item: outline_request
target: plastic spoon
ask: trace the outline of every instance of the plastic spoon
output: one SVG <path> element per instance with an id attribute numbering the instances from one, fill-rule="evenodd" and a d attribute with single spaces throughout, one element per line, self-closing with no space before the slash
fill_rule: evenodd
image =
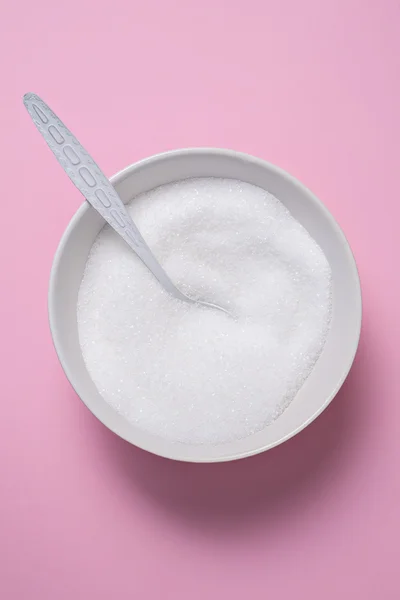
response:
<path id="1" fill-rule="evenodd" d="M 176 287 L 155 257 L 146 243 L 129 215 L 125 206 L 118 194 L 108 179 L 88 153 L 79 142 L 42 99 L 33 93 L 26 93 L 23 99 L 25 105 L 33 121 L 64 170 L 78 189 L 92 206 L 115 231 L 120 235 L 157 279 L 164 288 L 168 292 L 179 300 L 220 310 L 228 314 L 230 312 L 219 306 L 205 301 L 195 300 L 185 295 Z"/>

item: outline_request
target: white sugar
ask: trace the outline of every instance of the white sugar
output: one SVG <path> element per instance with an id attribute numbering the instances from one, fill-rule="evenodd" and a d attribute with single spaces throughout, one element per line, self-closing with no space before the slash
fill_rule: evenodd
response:
<path id="1" fill-rule="evenodd" d="M 216 310 L 206 309 L 178 301 L 165 292 L 136 256 L 108 226 L 101 231 L 91 251 L 79 293 L 77 314 L 81 347 L 89 373 L 106 402 L 140 428 L 172 441 L 201 444 L 227 442 L 245 437 L 266 427 L 286 409 L 310 373 L 322 350 L 329 327 L 331 311 L 331 290 L 330 267 L 320 247 L 275 197 L 260 188 L 236 180 L 202 178 L 186 180 L 163 186 L 137 197 L 129 204 L 129 211 L 154 253 L 178 287 L 187 294 L 229 308 L 236 315 L 234 319 Z"/>

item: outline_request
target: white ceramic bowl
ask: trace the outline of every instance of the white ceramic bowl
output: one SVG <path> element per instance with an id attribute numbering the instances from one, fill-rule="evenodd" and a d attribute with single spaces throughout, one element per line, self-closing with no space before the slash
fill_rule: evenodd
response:
<path id="1" fill-rule="evenodd" d="M 297 180 L 271 164 L 250 156 L 226 150 L 212 149 L 186 149 L 169 152 L 151 157 L 130 166 L 113 177 L 112 182 L 124 202 L 159 185 L 190 177 L 212 176 L 239 179 L 259 186 L 269 191 L 285 204 L 292 214 L 309 232 L 322 248 L 332 268 L 333 284 L 333 311 L 331 327 L 325 347 L 313 371 L 288 408 L 276 421 L 261 431 L 240 441 L 219 445 L 191 445 L 169 442 L 138 429 L 108 406 L 96 389 L 86 370 L 79 344 L 76 312 L 77 296 L 88 254 L 95 238 L 104 224 L 100 216 L 86 202 L 76 213 L 63 236 L 56 254 L 51 274 L 49 294 L 49 316 L 54 345 L 65 373 L 78 395 L 95 416 L 112 431 L 132 444 L 159 455 L 173 459 L 196 462 L 211 462 L 231 460 L 249 456 L 269 449 L 292 437 L 316 418 L 328 405 L 340 388 L 350 370 L 358 345 L 362 314 L 360 284 L 355 262 L 349 246 L 340 228 L 323 204 Z"/>

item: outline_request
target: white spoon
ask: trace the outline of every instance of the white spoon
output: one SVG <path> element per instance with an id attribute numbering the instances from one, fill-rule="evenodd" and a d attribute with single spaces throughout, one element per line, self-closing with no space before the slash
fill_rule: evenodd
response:
<path id="1" fill-rule="evenodd" d="M 126 242 L 169 293 L 180 300 L 220 310 L 228 314 L 230 313 L 220 306 L 204 301 L 194 300 L 181 292 L 172 282 L 149 248 L 132 220 L 119 196 L 109 180 L 79 142 L 42 99 L 35 94 L 27 93 L 23 99 L 25 105 L 33 121 L 64 170 L 81 193 L 103 218 Z"/>

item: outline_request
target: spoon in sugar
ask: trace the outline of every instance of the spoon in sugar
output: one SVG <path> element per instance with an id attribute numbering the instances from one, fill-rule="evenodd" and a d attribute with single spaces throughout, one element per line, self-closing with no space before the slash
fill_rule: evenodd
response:
<path id="1" fill-rule="evenodd" d="M 176 298 L 183 301 L 219 310 L 229 315 L 227 310 L 215 304 L 204 301 L 192 299 L 181 292 L 171 280 L 150 249 L 143 238 L 114 187 L 106 176 L 79 142 L 42 99 L 33 93 L 26 93 L 23 98 L 24 104 L 34 123 L 68 176 L 90 204 L 129 246 L 133 250 L 164 288 L 168 292 Z"/>

